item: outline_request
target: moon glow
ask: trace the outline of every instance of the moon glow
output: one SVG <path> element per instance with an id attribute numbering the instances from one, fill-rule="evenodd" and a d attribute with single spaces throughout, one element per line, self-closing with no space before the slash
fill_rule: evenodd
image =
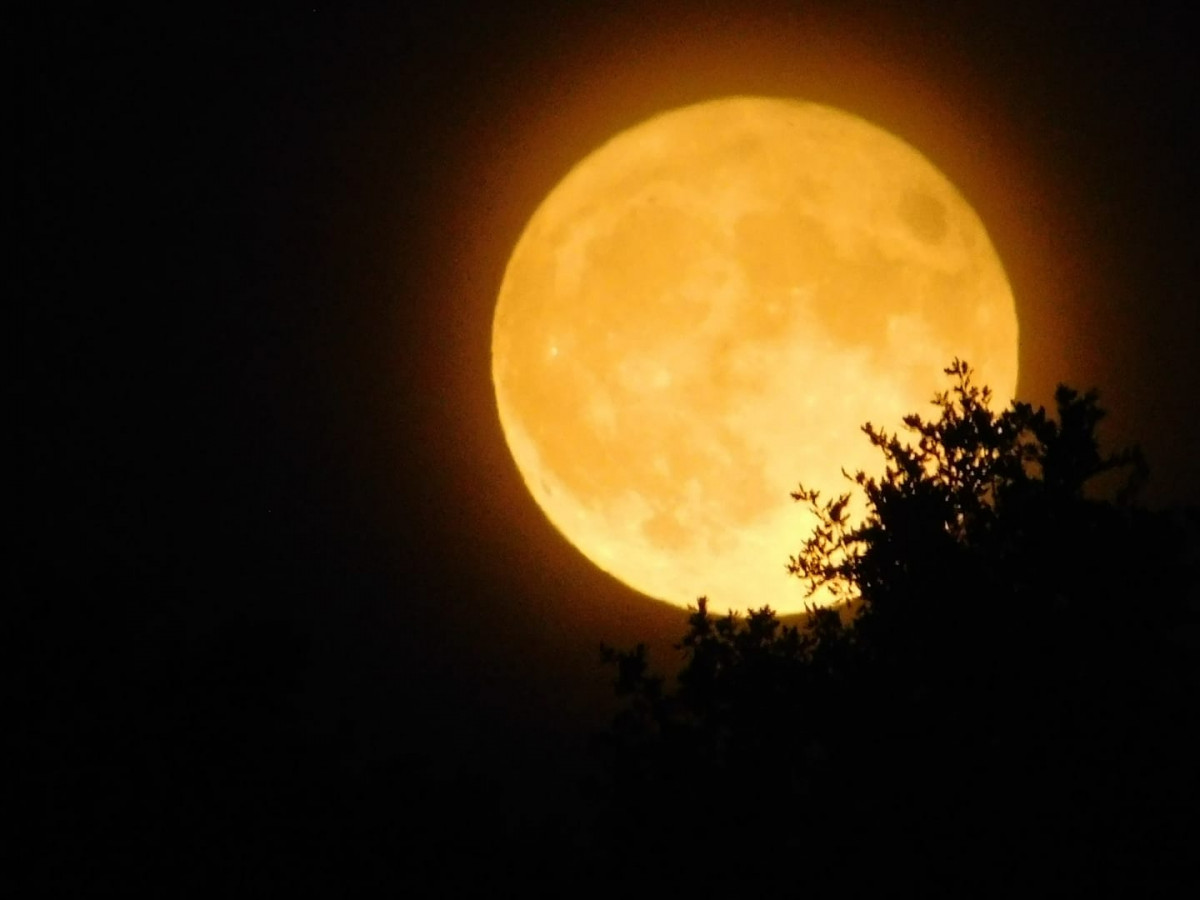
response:
<path id="1" fill-rule="evenodd" d="M 840 470 L 877 472 L 880 458 L 859 429 L 867 421 L 892 429 L 909 412 L 924 411 L 944 380 L 941 370 L 955 356 L 966 359 L 1003 402 L 1016 390 L 1018 326 L 1011 288 L 982 223 L 955 187 L 919 152 L 889 133 L 846 112 L 816 104 L 770 98 L 732 97 L 665 112 L 615 136 L 576 165 L 542 202 L 526 226 L 507 264 L 492 323 L 492 373 L 500 421 L 511 453 L 530 493 L 556 528 L 592 562 L 639 592 L 684 607 L 706 594 L 715 610 L 770 606 L 783 614 L 803 610 L 806 590 L 784 567 L 813 525 L 789 495 L 799 481 L 832 497 L 848 488 Z"/>

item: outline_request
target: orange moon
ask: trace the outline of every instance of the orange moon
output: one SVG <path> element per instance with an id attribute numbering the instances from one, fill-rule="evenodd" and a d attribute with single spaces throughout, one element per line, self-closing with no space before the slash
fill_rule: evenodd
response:
<path id="1" fill-rule="evenodd" d="M 907 413 L 926 410 L 952 357 L 965 358 L 1002 401 L 1014 395 L 1018 369 L 1018 326 L 1013 297 L 1000 260 L 981 221 L 955 187 L 918 151 L 884 130 L 837 108 L 792 100 L 732 96 L 666 112 L 616 135 L 576 165 L 542 202 L 520 236 L 504 273 L 493 321 L 492 372 L 500 423 L 525 485 L 553 525 L 593 563 L 641 593 L 684 607 L 706 594 L 715 610 L 770 607 L 785 614 L 804 610 L 806 588 L 784 568 L 812 527 L 807 512 L 789 498 L 798 481 L 831 497 L 848 489 L 840 470 L 877 472 L 880 458 L 859 429 L 867 421 L 893 429 Z"/>

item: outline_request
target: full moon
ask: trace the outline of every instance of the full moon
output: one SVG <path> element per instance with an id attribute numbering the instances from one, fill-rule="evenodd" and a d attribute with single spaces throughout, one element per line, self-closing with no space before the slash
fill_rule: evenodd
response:
<path id="1" fill-rule="evenodd" d="M 841 470 L 878 473 L 882 459 L 860 430 L 865 421 L 896 430 L 905 414 L 926 411 L 953 357 L 965 359 L 1002 402 L 1016 391 L 1018 326 L 1011 289 L 986 229 L 960 193 L 920 152 L 884 130 L 840 109 L 793 100 L 733 96 L 668 111 L 616 135 L 577 164 L 536 208 L 509 259 L 496 305 L 492 338 L 492 374 L 502 431 L 528 490 L 554 526 L 593 563 L 641 593 L 684 607 L 704 594 L 716 610 L 770 607 L 786 615 L 816 601 L 785 566 L 813 527 L 808 512 L 789 497 L 798 482 L 832 497 L 849 489 Z"/>

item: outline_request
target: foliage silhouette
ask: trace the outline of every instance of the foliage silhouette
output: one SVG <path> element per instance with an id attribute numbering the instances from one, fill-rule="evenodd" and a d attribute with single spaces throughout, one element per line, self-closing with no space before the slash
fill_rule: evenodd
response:
<path id="1" fill-rule="evenodd" d="M 966 363 L 955 360 L 946 371 L 952 387 L 934 398 L 937 418 L 905 417 L 908 440 L 867 423 L 862 430 L 886 459 L 881 477 L 846 473 L 866 507 L 862 517 L 851 515 L 853 492 L 826 500 L 801 485 L 792 496 L 815 513 L 817 525 L 787 565 L 814 592 L 825 588 L 838 600 L 837 608 L 812 607 L 800 623 L 782 622 L 769 608 L 715 618 L 701 597 L 680 643 L 683 665 L 670 681 L 651 672 L 645 644 L 626 652 L 603 648 L 624 705 L 601 742 L 608 777 L 600 828 L 602 846 L 636 870 L 667 864 L 705 845 L 740 848 L 746 865 L 701 867 L 706 880 L 724 874 L 809 885 L 917 879 L 981 893 L 1112 887 L 1112 883 L 1177 885 L 1190 858 L 1196 785 L 1197 683 L 1194 658 L 1176 636 L 1195 614 L 1184 587 L 1197 584 L 1179 515 L 1140 509 L 1132 500 L 1147 468 L 1136 448 L 1104 456 L 1095 431 L 1103 415 L 1095 395 L 1058 387 L 1055 419 L 1023 402 L 996 414 Z M 1113 499 L 1097 496 L 1096 484 L 1120 475 Z"/>

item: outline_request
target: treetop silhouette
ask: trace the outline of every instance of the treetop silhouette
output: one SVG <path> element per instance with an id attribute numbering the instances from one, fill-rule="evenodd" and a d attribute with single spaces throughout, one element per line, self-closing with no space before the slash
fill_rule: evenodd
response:
<path id="1" fill-rule="evenodd" d="M 886 460 L 881 476 L 847 473 L 852 491 L 827 500 L 800 484 L 792 496 L 815 513 L 816 526 L 787 564 L 811 594 L 827 588 L 841 605 L 810 610 L 799 622 L 782 622 L 769 607 L 713 618 L 701 597 L 678 646 L 683 664 L 670 680 L 651 673 L 645 644 L 628 651 L 603 650 L 624 705 L 602 742 L 609 776 L 605 833 L 625 857 L 648 864 L 734 823 L 741 838 L 785 859 L 799 853 L 831 877 L 862 853 L 910 867 L 936 860 L 946 878 L 968 887 L 973 872 L 1005 872 L 1007 891 L 1055 869 L 1072 888 L 1117 878 L 1168 877 L 1187 858 L 1188 812 L 1196 791 L 1197 678 L 1195 662 L 1175 637 L 1191 611 L 1183 587 L 1197 581 L 1177 518 L 1133 503 L 1147 468 L 1137 448 L 1102 454 L 1095 430 L 1103 415 L 1095 394 L 1058 387 L 1055 416 L 1017 401 L 998 414 L 966 363 L 956 359 L 946 370 L 952 386 L 934 397 L 937 417 L 906 416 L 907 439 L 868 423 L 862 429 Z M 861 518 L 851 514 L 855 492 L 866 505 Z M 1096 486 L 1117 477 L 1108 497 Z"/>

